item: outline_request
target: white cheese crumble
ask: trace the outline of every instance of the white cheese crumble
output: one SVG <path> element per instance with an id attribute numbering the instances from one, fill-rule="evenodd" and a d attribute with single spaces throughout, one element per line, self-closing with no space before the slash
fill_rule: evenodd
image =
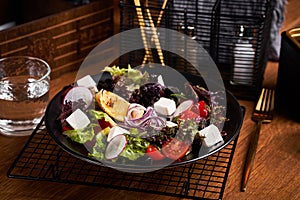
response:
<path id="1" fill-rule="evenodd" d="M 162 97 L 158 100 L 158 101 L 154 103 L 154 108 L 156 112 L 162 115 L 170 115 L 174 113 L 176 109 L 176 104 L 174 100 Z"/>
<path id="2" fill-rule="evenodd" d="M 215 125 L 211 124 L 200 131 L 200 136 L 204 136 L 203 144 L 207 147 L 210 147 L 218 143 L 223 141 L 222 135 L 221 134 L 219 130 Z"/>
<path id="3" fill-rule="evenodd" d="M 158 80 L 157 80 L 159 84 L 162 84 L 160 85 L 165 86 L 163 79 L 161 75 L 159 75 L 158 78 Z"/>
<path id="4" fill-rule="evenodd" d="M 81 78 L 82 79 L 77 80 L 77 85 L 80 86 L 84 86 L 88 88 L 92 88 L 96 91 L 94 92 L 98 92 L 97 85 L 96 83 L 90 75 L 87 75 Z"/>
<path id="5" fill-rule="evenodd" d="M 170 128 L 176 127 L 179 126 L 175 123 L 170 121 L 166 121 L 166 126 Z"/>
<path id="6" fill-rule="evenodd" d="M 82 129 L 89 125 L 90 123 L 90 121 L 88 117 L 84 112 L 79 109 L 78 109 L 74 111 L 71 115 L 66 118 L 66 120 L 71 127 L 75 129 Z"/>

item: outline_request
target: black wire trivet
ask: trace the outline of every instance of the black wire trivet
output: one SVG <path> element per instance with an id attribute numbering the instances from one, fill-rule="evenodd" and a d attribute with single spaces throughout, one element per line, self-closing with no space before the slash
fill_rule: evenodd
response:
<path id="1" fill-rule="evenodd" d="M 119 171 L 103 166 L 92 164 L 74 157 L 61 149 L 54 141 L 47 132 L 42 122 L 33 133 L 9 169 L 7 174 L 9 178 L 14 178 L 34 180 L 42 180 L 67 183 L 106 187 L 127 190 L 151 193 L 178 197 L 208 199 L 222 199 L 230 167 L 237 142 L 237 138 L 220 151 L 206 158 L 193 163 L 171 168 L 163 169 L 157 171 L 146 173 L 128 173 Z"/>

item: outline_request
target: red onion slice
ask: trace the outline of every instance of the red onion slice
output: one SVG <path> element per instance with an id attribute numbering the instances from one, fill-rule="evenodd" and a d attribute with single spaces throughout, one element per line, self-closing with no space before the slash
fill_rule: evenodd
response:
<path id="1" fill-rule="evenodd" d="M 133 127 L 144 128 L 148 126 L 150 126 L 156 129 L 160 129 L 164 127 L 166 119 L 158 116 L 153 107 L 146 107 L 148 108 L 144 109 L 144 107 L 138 104 L 133 104 L 135 105 L 130 106 L 128 110 L 127 114 L 124 121 L 126 125 Z M 133 112 L 140 112 L 140 110 L 145 110 L 145 113 L 142 116 L 138 118 L 133 118 Z"/>

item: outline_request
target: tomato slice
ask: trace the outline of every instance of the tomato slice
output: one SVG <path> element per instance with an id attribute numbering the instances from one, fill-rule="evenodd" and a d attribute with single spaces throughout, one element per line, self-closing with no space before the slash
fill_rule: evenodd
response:
<path id="1" fill-rule="evenodd" d="M 146 154 L 151 158 L 154 160 L 161 160 L 165 158 L 165 157 L 155 146 L 151 145 L 149 145 L 146 151 Z"/>
<path id="2" fill-rule="evenodd" d="M 188 144 L 177 139 L 173 138 L 171 141 L 162 147 L 162 151 L 165 156 L 173 160 L 176 160 L 183 157 L 187 152 L 189 148 L 189 146 Z"/>
<path id="3" fill-rule="evenodd" d="M 65 120 L 62 124 L 62 129 L 63 133 L 64 131 L 73 130 L 73 129 Z"/>
<path id="4" fill-rule="evenodd" d="M 185 120 L 190 119 L 194 119 L 198 117 L 200 117 L 198 116 L 200 115 L 195 112 L 191 110 L 187 110 L 183 112 L 180 116 L 180 118 Z"/>
<path id="5" fill-rule="evenodd" d="M 106 121 L 103 117 L 103 119 L 99 119 L 98 122 L 101 128 L 102 129 L 108 128 L 106 127 L 112 128 L 112 124 L 111 126 L 110 122 Z"/>
<path id="6" fill-rule="evenodd" d="M 63 133 L 64 131 L 73 130 L 73 128 L 71 126 L 67 125 L 63 125 L 62 128 Z"/>

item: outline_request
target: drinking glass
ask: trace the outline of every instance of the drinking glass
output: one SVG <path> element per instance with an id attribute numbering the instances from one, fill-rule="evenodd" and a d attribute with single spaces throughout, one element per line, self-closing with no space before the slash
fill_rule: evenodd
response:
<path id="1" fill-rule="evenodd" d="M 49 97 L 50 77 L 50 66 L 43 60 L 38 58 L 26 56 L 13 56 L 0 59 L 0 133 L 4 135 L 13 136 L 19 136 L 30 135 L 42 118 L 47 105 Z"/>

